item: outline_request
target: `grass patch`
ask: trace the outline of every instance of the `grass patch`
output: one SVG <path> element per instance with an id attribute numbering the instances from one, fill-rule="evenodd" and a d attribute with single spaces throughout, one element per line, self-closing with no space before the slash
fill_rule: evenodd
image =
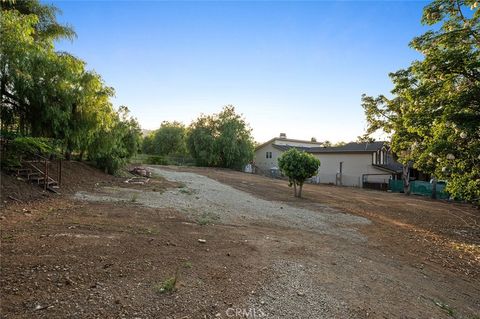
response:
<path id="1" fill-rule="evenodd" d="M 186 261 L 183 265 L 185 269 L 186 268 L 188 269 L 192 268 L 193 265 L 192 264 L 190 261 Z"/>
<path id="2" fill-rule="evenodd" d="M 159 294 L 170 293 L 174 293 L 172 292 L 176 291 L 176 286 L 178 278 L 179 272 L 178 267 L 175 274 L 175 276 L 167 279 L 162 283 L 155 286 L 154 287 L 154 291 Z"/>
<path id="3" fill-rule="evenodd" d="M 186 188 L 182 188 L 178 191 L 181 193 L 189 195 L 192 195 L 193 193 L 192 191 Z"/>
<path id="4" fill-rule="evenodd" d="M 201 216 L 197 219 L 197 223 L 200 225 L 207 225 L 212 224 L 218 221 L 220 218 L 218 215 L 210 212 L 205 212 L 201 214 Z"/>
<path id="5" fill-rule="evenodd" d="M 130 202 L 134 203 L 137 202 L 138 198 L 138 194 L 137 193 L 133 193 L 135 194 L 132 194 L 130 201 Z"/>

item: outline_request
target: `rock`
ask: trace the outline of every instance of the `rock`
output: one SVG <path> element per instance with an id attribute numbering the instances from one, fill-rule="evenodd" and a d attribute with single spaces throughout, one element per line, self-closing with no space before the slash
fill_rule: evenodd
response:
<path id="1" fill-rule="evenodd" d="M 303 296 L 306 294 L 304 292 L 300 291 L 298 291 L 297 294 L 299 296 Z"/>
<path id="2" fill-rule="evenodd" d="M 76 283 L 67 276 L 65 279 L 65 284 L 68 285 L 73 285 Z"/>
<path id="3" fill-rule="evenodd" d="M 198 242 L 202 243 L 206 243 L 206 240 L 204 239 L 198 239 Z"/>

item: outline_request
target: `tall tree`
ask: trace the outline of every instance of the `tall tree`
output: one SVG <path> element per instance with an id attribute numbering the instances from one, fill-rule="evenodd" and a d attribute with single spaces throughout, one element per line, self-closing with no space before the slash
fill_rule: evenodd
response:
<path id="1" fill-rule="evenodd" d="M 162 155 L 185 155 L 186 151 L 186 129 L 184 124 L 175 121 L 173 122 L 164 121 L 161 125 L 159 129 L 153 134 L 152 141 L 152 147 L 153 154 Z"/>
<path id="2" fill-rule="evenodd" d="M 236 113 L 233 106 L 225 106 L 220 113 L 208 116 L 203 115 L 191 124 L 188 131 L 187 144 L 191 155 L 200 166 L 216 166 L 236 169 L 240 169 L 253 158 L 254 143 L 251 134 L 251 130 L 243 117 Z"/>
<path id="3" fill-rule="evenodd" d="M 367 132 L 371 133 L 377 129 L 381 129 L 392 134 L 392 147 L 404 164 L 412 163 L 414 167 L 431 174 L 436 178 L 448 180 L 447 191 L 454 197 L 477 202 L 480 198 L 480 17 L 478 2 L 467 0 L 436 0 L 424 8 L 422 23 L 429 25 L 440 24 L 440 27 L 413 39 L 410 46 L 423 54 L 424 58 L 420 61 L 414 61 L 408 69 L 395 72 L 390 75 L 394 84 L 393 95 L 390 99 L 384 96 L 376 98 L 363 96 L 363 103 L 369 125 Z"/>

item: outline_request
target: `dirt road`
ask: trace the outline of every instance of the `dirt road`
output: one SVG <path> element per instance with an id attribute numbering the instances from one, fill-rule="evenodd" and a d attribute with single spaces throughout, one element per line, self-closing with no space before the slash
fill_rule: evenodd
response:
<path id="1" fill-rule="evenodd" d="M 225 170 L 154 167 L 155 173 L 169 181 L 157 180 L 158 186 L 145 188 L 109 185 L 77 192 L 73 198 L 52 199 L 48 202 L 11 206 L 2 213 L 2 285 L 2 317 L 45 318 L 84 317 L 119 318 L 478 318 L 480 307 L 478 212 L 474 208 L 363 190 L 307 185 L 304 200 L 293 199 L 285 182 Z M 169 292 L 165 283 L 176 277 L 175 291 Z"/>

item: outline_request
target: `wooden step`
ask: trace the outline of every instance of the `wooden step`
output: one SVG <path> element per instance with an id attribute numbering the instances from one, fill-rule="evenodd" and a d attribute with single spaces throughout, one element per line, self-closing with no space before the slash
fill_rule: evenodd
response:
<path id="1" fill-rule="evenodd" d="M 38 183 L 39 185 L 41 181 L 42 183 L 45 178 L 42 176 L 38 176 L 36 177 L 29 178 L 30 181 L 33 181 Z"/>
<path id="2" fill-rule="evenodd" d="M 26 175 L 30 173 L 31 173 L 32 170 L 29 168 L 19 168 L 14 170 L 16 173 L 16 175 Z"/>
<path id="3" fill-rule="evenodd" d="M 44 176 L 38 172 L 33 172 L 28 174 L 25 176 L 29 179 L 34 178 L 32 177 Z"/>

